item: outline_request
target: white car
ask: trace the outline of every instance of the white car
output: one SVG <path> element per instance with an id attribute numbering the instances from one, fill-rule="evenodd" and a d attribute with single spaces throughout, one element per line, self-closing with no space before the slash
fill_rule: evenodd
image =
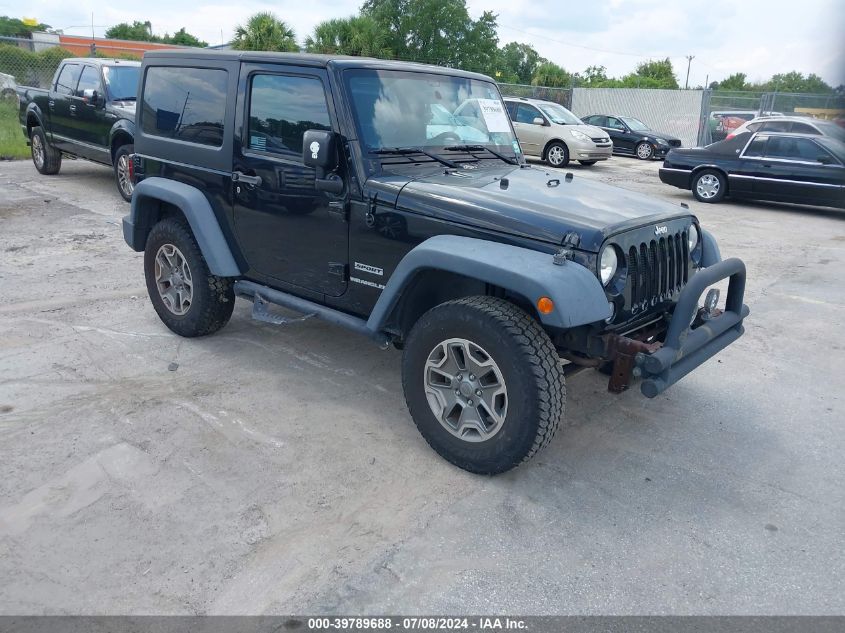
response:
<path id="1" fill-rule="evenodd" d="M 736 128 L 727 137 L 727 141 L 745 132 L 780 132 L 827 136 L 845 142 L 845 129 L 832 122 L 821 119 L 780 115 L 782 116 L 765 116 L 756 118 Z"/>
<path id="2" fill-rule="evenodd" d="M 7 99 L 13 99 L 17 100 L 17 90 L 16 92 L 17 85 L 14 77 L 11 75 L 0 73 L 0 99 L 6 100 Z"/>
<path id="3" fill-rule="evenodd" d="M 473 126 L 473 122 L 459 115 L 453 114 L 443 105 L 435 103 L 430 105 L 431 113 L 431 118 L 426 130 L 427 140 L 436 139 L 456 143 L 488 143 L 490 139 L 489 135 Z"/>

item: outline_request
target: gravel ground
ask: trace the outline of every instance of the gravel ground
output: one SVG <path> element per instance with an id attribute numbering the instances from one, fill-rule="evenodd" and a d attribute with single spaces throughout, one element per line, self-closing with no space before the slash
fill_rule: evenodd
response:
<path id="1" fill-rule="evenodd" d="M 741 256 L 748 265 L 747 301 L 752 311 L 744 337 L 661 396 L 647 401 L 637 389 L 612 397 L 598 372 L 583 373 L 569 380 L 568 426 L 532 463 L 500 477 L 481 478 L 453 468 L 429 449 L 410 421 L 401 392 L 399 351 L 381 351 L 369 341 L 313 319 L 283 329 L 250 320 L 248 303 L 239 302 L 230 325 L 212 338 L 180 340 L 160 324 L 145 294 L 141 256 L 127 249 L 119 222 L 128 209 L 115 190 L 109 169 L 67 160 L 59 177 L 40 177 L 28 161 L 0 164 L 0 614 L 488 613 L 551 614 L 841 614 L 844 610 L 845 479 L 843 472 L 845 341 L 845 212 L 746 203 L 709 206 L 657 181 L 658 164 L 617 158 L 591 168 L 572 166 L 575 177 L 594 178 L 688 205 L 719 240 L 724 256 Z"/>

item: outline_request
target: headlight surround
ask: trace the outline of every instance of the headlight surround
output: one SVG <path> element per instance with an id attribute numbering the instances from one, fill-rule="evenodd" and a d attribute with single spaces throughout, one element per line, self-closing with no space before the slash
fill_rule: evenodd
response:
<path id="1" fill-rule="evenodd" d="M 599 257 L 599 270 L 600 280 L 603 286 L 607 286 L 614 276 L 618 268 L 618 257 L 615 246 L 607 245 L 602 250 Z"/>
<path id="2" fill-rule="evenodd" d="M 690 228 L 688 232 L 688 246 L 690 252 L 694 251 L 698 244 L 700 240 L 700 233 L 695 224 L 691 224 Z"/>
<path id="3" fill-rule="evenodd" d="M 654 141 L 656 144 L 661 145 L 668 145 L 668 143 L 665 139 L 661 138 L 655 138 Z"/>
<path id="4" fill-rule="evenodd" d="M 576 139 L 582 141 L 589 141 L 592 139 L 588 135 L 578 130 L 570 130 L 571 136 Z"/>

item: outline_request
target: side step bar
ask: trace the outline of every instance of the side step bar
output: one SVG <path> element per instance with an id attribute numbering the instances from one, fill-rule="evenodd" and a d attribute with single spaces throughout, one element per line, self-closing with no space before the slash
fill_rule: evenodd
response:
<path id="1" fill-rule="evenodd" d="M 234 285 L 236 295 L 248 298 L 254 301 L 254 316 L 260 320 L 278 324 L 282 324 L 304 320 L 313 316 L 334 324 L 364 335 L 374 340 L 383 347 L 387 347 L 390 342 L 390 337 L 382 332 L 374 332 L 368 328 L 365 320 L 308 300 L 246 280 L 237 280 Z M 298 312 L 307 316 L 297 319 L 287 319 L 283 317 L 276 317 L 267 313 L 264 302 L 269 302 Z"/>

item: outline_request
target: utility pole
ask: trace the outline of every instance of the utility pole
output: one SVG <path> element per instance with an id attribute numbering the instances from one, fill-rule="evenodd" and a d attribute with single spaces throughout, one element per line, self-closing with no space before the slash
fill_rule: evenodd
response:
<path id="1" fill-rule="evenodd" d="M 688 61 L 688 67 L 686 77 L 685 85 L 685 89 L 688 89 L 689 77 L 691 63 L 692 59 L 696 56 L 690 55 L 689 55 L 685 57 Z"/>

